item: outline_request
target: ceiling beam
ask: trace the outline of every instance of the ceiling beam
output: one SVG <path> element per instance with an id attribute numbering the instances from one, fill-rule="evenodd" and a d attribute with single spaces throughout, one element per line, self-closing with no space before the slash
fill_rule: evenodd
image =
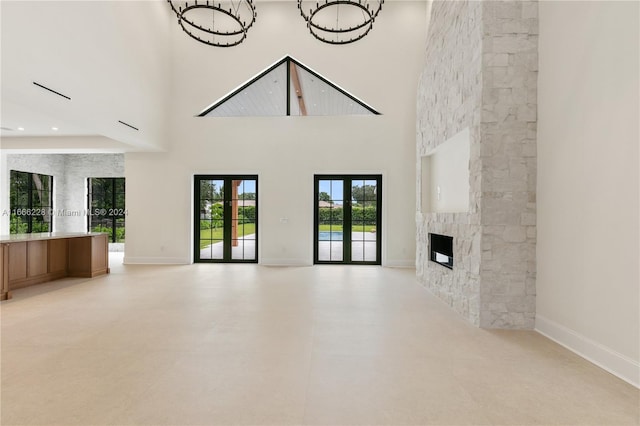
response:
<path id="1" fill-rule="evenodd" d="M 292 61 L 289 62 L 290 68 L 291 80 L 292 80 L 298 101 L 301 116 L 306 116 L 307 112 L 303 94 L 297 70 L 297 65 Z"/>

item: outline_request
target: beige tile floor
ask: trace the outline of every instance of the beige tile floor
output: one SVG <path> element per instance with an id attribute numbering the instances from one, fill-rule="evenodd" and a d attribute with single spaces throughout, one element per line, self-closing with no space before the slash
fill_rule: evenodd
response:
<path id="1" fill-rule="evenodd" d="M 534 332 L 490 331 L 473 328 L 417 284 L 412 270 L 362 266 L 335 266 L 276 268 L 255 265 L 123 266 L 113 262 L 112 275 L 91 280 L 69 279 L 16 291 L 12 300 L 1 304 L 2 425 L 101 425 L 105 424 L 192 425 L 238 424 L 267 425 L 426 425 L 430 424 L 567 425 L 618 425 L 639 423 L 639 391 Z"/>

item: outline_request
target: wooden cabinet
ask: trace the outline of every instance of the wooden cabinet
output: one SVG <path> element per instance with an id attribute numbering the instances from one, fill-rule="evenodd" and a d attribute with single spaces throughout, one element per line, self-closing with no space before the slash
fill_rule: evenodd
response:
<path id="1" fill-rule="evenodd" d="M 68 239 L 58 239 L 54 240 L 48 240 L 48 274 L 60 274 L 61 277 L 67 276 L 68 264 Z"/>
<path id="2" fill-rule="evenodd" d="M 108 258 L 108 236 L 104 234 L 44 234 L 44 236 L 22 236 L 17 236 L 0 241 L 0 300 L 5 300 L 11 297 L 11 290 L 57 279 L 69 276 L 74 277 L 93 277 L 109 273 Z"/>
<path id="3" fill-rule="evenodd" d="M 43 275 L 46 275 L 48 270 L 48 246 L 47 241 L 31 241 L 27 243 L 27 278 L 37 278 Z"/>
<path id="4" fill-rule="evenodd" d="M 27 278 L 27 242 L 16 243 L 7 245 L 6 255 L 8 256 L 8 262 L 9 276 L 11 281 L 23 280 Z"/>
<path id="5" fill-rule="evenodd" d="M 5 300 L 10 298 L 8 271 L 9 273 L 8 260 L 8 246 L 4 244 L 0 244 L 0 300 Z"/>
<path id="6" fill-rule="evenodd" d="M 92 277 L 108 273 L 108 236 L 104 234 L 88 238 L 81 238 L 71 239 L 68 241 L 69 259 L 68 264 L 69 276 L 78 277 Z"/>

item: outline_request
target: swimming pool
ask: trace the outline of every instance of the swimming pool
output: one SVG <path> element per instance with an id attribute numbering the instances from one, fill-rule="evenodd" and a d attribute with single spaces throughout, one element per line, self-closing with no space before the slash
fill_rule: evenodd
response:
<path id="1" fill-rule="evenodd" d="M 343 232 L 341 231 L 320 231 L 318 234 L 318 240 L 321 241 L 342 241 L 343 239 Z"/>

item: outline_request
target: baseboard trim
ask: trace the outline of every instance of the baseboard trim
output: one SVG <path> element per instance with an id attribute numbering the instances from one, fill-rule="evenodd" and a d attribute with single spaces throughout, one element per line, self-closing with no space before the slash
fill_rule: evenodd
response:
<path id="1" fill-rule="evenodd" d="M 311 266 L 312 264 L 300 259 L 292 259 L 294 258 L 289 259 L 275 258 L 268 259 L 262 258 L 264 259 L 260 259 L 259 264 L 265 266 Z"/>
<path id="2" fill-rule="evenodd" d="M 399 268 L 415 268 L 415 260 L 389 260 L 382 265 L 386 267 Z"/>
<path id="3" fill-rule="evenodd" d="M 573 352 L 637 388 L 640 388 L 640 363 L 633 360 L 562 325 L 541 316 L 537 314 L 535 325 L 535 331 L 563 346 Z"/>
<path id="4" fill-rule="evenodd" d="M 125 256 L 123 259 L 123 264 L 130 264 L 128 265 L 138 264 L 142 265 L 149 264 L 165 264 L 169 265 L 178 264 L 184 265 L 193 263 L 188 259 L 184 258 L 172 257 L 129 257 Z"/>

